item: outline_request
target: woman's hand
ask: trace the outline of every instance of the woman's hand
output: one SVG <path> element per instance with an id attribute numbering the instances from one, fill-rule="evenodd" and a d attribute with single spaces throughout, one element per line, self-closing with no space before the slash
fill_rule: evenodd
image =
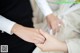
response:
<path id="1" fill-rule="evenodd" d="M 27 41 L 33 43 L 43 43 L 45 40 L 45 38 L 41 35 L 40 34 L 38 30 L 39 29 L 30 28 L 24 27 L 18 24 L 15 24 L 12 30 L 12 32 L 25 41 Z"/>
<path id="2" fill-rule="evenodd" d="M 67 47 L 65 42 L 60 41 L 53 36 L 52 36 L 45 32 L 41 30 L 40 29 L 40 33 L 46 38 L 46 41 L 42 44 L 36 44 L 41 50 L 45 52 L 50 51 L 62 51 L 67 52 Z"/>
<path id="3" fill-rule="evenodd" d="M 52 28 L 54 32 L 58 32 L 60 28 L 60 25 L 63 24 L 61 20 L 56 16 L 52 15 L 54 14 L 49 14 L 51 15 L 48 15 L 46 19 L 47 19 L 48 24 L 50 27 L 51 28 Z"/>

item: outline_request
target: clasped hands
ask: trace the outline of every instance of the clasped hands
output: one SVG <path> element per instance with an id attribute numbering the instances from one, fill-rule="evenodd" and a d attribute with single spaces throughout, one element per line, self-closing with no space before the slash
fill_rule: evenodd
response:
<path id="1" fill-rule="evenodd" d="M 49 34 L 40 29 L 41 30 L 32 28 L 25 27 L 19 24 L 15 24 L 12 29 L 12 33 L 16 34 L 16 35 L 25 41 L 33 43 L 37 46 L 43 51 L 55 51 L 53 50 L 58 51 L 58 50 L 61 51 L 66 51 L 67 50 L 66 45 L 64 42 L 60 41 L 56 38 L 55 39 L 54 35 L 52 36 Z M 52 15 L 47 16 L 47 18 L 46 18 L 49 25 L 54 31 L 54 32 L 58 32 L 59 31 L 59 27 L 61 26 L 57 25 L 63 23 L 55 16 L 51 14 Z M 62 48 L 62 49 L 61 50 L 61 48 Z M 63 50 L 63 48 L 64 48 L 64 49 Z"/>
<path id="2" fill-rule="evenodd" d="M 51 35 L 47 33 L 40 29 L 38 32 L 45 38 L 43 42 L 44 43 L 34 44 L 41 49 L 41 50 L 46 52 L 49 51 L 47 52 L 52 51 L 60 51 L 67 52 L 68 51 L 66 43 L 57 39 L 54 35 Z M 62 27 L 60 26 L 64 24 L 63 23 L 59 18 L 58 20 L 57 16 L 55 16 L 52 14 L 48 16 L 46 17 L 48 18 L 46 18 L 49 26 L 51 26 L 49 27 L 53 29 L 55 33 L 58 32 L 59 32 L 60 27 Z"/>

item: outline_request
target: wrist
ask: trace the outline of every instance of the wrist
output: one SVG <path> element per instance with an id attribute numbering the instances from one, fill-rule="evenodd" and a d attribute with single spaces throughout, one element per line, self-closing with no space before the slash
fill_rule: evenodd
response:
<path id="1" fill-rule="evenodd" d="M 59 18 L 53 14 L 49 14 L 46 18 L 48 19 L 46 20 L 51 20 L 49 19 L 53 20 L 57 20 Z"/>
<path id="2" fill-rule="evenodd" d="M 15 34 L 19 32 L 17 31 L 21 31 L 19 30 L 23 28 L 24 27 L 18 24 L 15 24 L 12 29 L 12 33 L 14 33 Z"/>
<path id="3" fill-rule="evenodd" d="M 59 47 L 60 51 L 64 51 L 66 53 L 68 52 L 68 49 L 66 43 L 61 41 L 60 44 L 60 49 Z"/>
<path id="4" fill-rule="evenodd" d="M 46 16 L 48 18 L 53 16 L 54 17 L 56 16 L 54 14 L 50 14 Z"/>
<path id="5" fill-rule="evenodd" d="M 54 41 L 55 44 L 56 42 L 55 50 L 53 46 L 53 52 L 54 50 L 57 51 L 61 51 L 67 53 L 68 49 L 66 43 L 63 41 L 61 41 L 55 38 Z"/>

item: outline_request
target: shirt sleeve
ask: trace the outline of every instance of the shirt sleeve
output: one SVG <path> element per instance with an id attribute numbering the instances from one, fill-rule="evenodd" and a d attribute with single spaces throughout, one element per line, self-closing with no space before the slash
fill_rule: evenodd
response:
<path id="1" fill-rule="evenodd" d="M 38 6 L 41 10 L 44 15 L 44 16 L 48 16 L 48 15 L 53 13 L 49 5 L 46 0 L 35 0 Z"/>
<path id="2" fill-rule="evenodd" d="M 11 21 L 8 19 L 0 15 L 0 30 L 3 32 L 5 32 L 11 35 L 12 34 L 11 32 L 13 25 L 14 27 L 15 22 Z"/>

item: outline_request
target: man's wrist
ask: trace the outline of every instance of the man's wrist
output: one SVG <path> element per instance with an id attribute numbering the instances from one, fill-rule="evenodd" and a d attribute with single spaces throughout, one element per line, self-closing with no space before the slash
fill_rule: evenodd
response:
<path id="1" fill-rule="evenodd" d="M 14 33 L 14 34 L 18 32 L 21 28 L 22 28 L 24 27 L 18 24 L 15 24 L 12 29 L 12 33 Z"/>

